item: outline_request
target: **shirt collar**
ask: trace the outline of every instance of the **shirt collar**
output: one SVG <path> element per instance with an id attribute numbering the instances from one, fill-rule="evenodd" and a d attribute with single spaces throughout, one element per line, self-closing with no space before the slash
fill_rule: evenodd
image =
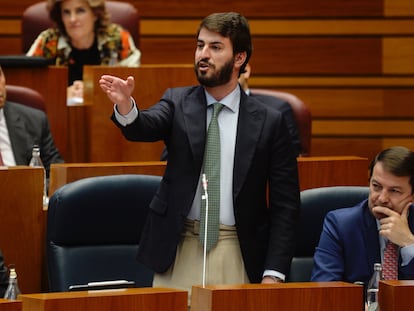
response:
<path id="1" fill-rule="evenodd" d="M 240 103 L 240 97 L 241 97 L 239 84 L 237 85 L 233 91 L 223 98 L 220 102 L 221 103 L 229 109 L 234 112 L 237 111 Z M 206 96 L 207 106 L 209 106 L 217 102 L 217 100 L 210 94 L 206 91 Z"/>

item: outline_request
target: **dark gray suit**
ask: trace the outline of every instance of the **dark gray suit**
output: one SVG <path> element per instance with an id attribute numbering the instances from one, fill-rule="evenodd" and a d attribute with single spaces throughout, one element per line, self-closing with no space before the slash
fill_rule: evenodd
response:
<path id="1" fill-rule="evenodd" d="M 55 145 L 50 131 L 49 124 L 46 114 L 41 110 L 8 101 L 3 108 L 13 152 L 15 159 L 17 165 L 28 165 L 32 156 L 33 145 L 38 144 L 41 152 L 41 158 L 46 169 L 47 177 L 49 177 L 49 171 L 51 163 L 60 163 L 64 162 Z"/>
<path id="2" fill-rule="evenodd" d="M 267 104 L 248 96 L 242 90 L 237 130 L 233 176 L 233 197 L 236 226 L 243 258 L 247 273 L 251 282 L 260 282 L 265 269 L 275 270 L 287 275 L 294 249 L 294 234 L 300 203 L 296 156 L 286 124 L 281 114 Z M 184 222 L 191 208 L 196 191 L 202 165 L 206 136 L 206 116 L 207 106 L 204 89 L 200 86 L 168 89 L 157 104 L 146 110 L 140 111 L 138 118 L 131 124 L 125 127 L 118 124 L 126 138 L 133 141 L 151 141 L 164 140 L 168 150 L 168 161 L 164 176 L 159 189 L 150 206 L 150 210 L 146 225 L 143 231 L 138 252 L 138 259 L 158 273 L 166 271 L 174 261 L 177 245 L 181 238 Z M 269 205 L 266 196 L 268 183 Z M 117 123 L 114 114 L 111 118 Z"/>
<path id="3" fill-rule="evenodd" d="M 275 109 L 281 112 L 285 120 L 290 134 L 292 138 L 292 142 L 297 156 L 299 156 L 301 152 L 302 148 L 297 124 L 296 123 L 293 111 L 291 105 L 287 102 L 281 99 L 277 98 L 273 96 L 253 93 L 250 93 L 250 96 L 253 96 L 260 101 L 269 104 L 267 105 L 272 105 Z M 168 158 L 168 151 L 165 147 L 160 158 L 161 161 L 166 161 Z"/>
<path id="4" fill-rule="evenodd" d="M 3 255 L 1 249 L 0 252 L 0 298 L 3 298 L 8 285 L 8 272 L 6 267 L 5 267 Z"/>

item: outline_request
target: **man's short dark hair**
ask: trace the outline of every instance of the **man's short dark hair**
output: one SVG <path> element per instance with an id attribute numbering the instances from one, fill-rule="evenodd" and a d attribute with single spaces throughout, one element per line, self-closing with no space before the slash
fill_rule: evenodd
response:
<path id="1" fill-rule="evenodd" d="M 371 163 L 370 168 L 370 177 L 372 177 L 374 167 L 376 163 L 381 162 L 385 170 L 396 176 L 402 177 L 406 176 L 410 176 L 410 184 L 412 189 L 412 193 L 414 193 L 414 152 L 405 147 L 399 146 L 394 146 L 396 147 L 391 147 L 380 152 Z"/>
<path id="2" fill-rule="evenodd" d="M 247 19 L 238 13 L 232 12 L 227 12 L 225 13 L 214 13 L 204 18 L 201 23 L 198 30 L 197 34 L 197 38 L 202 28 L 218 33 L 224 37 L 230 38 L 233 48 L 233 53 L 234 55 L 241 52 L 246 52 L 247 56 L 245 61 L 240 70 L 239 74 L 244 73 L 246 65 L 251 57 L 252 51 L 252 46 L 250 28 Z"/>

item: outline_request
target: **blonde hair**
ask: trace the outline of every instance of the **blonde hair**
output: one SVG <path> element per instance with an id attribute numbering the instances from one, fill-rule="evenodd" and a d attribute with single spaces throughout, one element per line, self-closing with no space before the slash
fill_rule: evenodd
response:
<path id="1" fill-rule="evenodd" d="M 110 18 L 105 5 L 105 0 L 85 0 L 88 4 L 97 18 L 95 22 L 95 32 L 98 33 L 106 29 L 110 22 Z M 55 22 L 57 27 L 61 33 L 67 35 L 67 33 L 62 20 L 61 9 L 61 3 L 65 0 L 47 0 L 47 7 L 51 20 Z"/>

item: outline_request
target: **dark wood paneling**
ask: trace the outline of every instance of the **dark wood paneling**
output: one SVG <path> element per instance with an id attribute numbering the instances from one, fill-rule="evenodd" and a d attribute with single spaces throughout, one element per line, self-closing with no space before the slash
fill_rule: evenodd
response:
<path id="1" fill-rule="evenodd" d="M 374 38 L 317 38 L 253 38 L 254 50 L 251 63 L 254 70 L 255 74 L 287 74 L 291 75 L 302 74 L 329 74 L 340 75 L 381 74 L 381 40 Z"/>
<path id="2" fill-rule="evenodd" d="M 316 88 L 312 89 L 308 88 L 282 89 L 278 89 L 280 90 L 293 93 L 304 101 L 312 112 L 312 117 L 325 119 L 328 118 L 342 119 L 347 118 L 364 118 L 368 119 L 395 118 L 414 118 L 414 110 L 412 104 L 414 97 L 414 89 L 398 88 L 388 88 L 384 89 L 376 88 L 329 88 L 327 86 L 324 88 Z"/>
<path id="3" fill-rule="evenodd" d="M 141 40 L 140 47 L 142 54 L 142 64 L 154 64 L 158 63 L 165 64 L 178 63 L 187 64 L 192 64 L 194 59 L 194 55 L 196 44 L 195 35 L 194 38 L 169 37 L 167 38 L 146 38 Z"/>
<path id="4" fill-rule="evenodd" d="M 12 17 L 21 16 L 26 7 L 39 1 L 35 0 L 22 0 L 16 1 L 4 0 L 0 0 L 0 5 L 1 9 L 0 16 L 7 17 Z"/>
<path id="5" fill-rule="evenodd" d="M 2 36 L 4 37 L 0 37 L 0 55 L 8 55 L 19 54 L 21 50 L 21 42 L 20 37 L 14 37 Z"/>
<path id="6" fill-rule="evenodd" d="M 414 151 L 414 139 L 388 138 L 387 139 L 379 137 L 373 138 L 352 138 L 324 137 L 313 137 L 312 142 L 312 156 L 325 156 L 348 155 L 356 155 L 367 158 L 370 163 L 372 161 L 377 153 L 386 148 L 393 146 L 404 146 Z"/>
<path id="7" fill-rule="evenodd" d="M 383 15 L 383 0 L 315 0 L 311 1 L 307 0 L 267 0 L 255 1 L 237 0 L 231 1 L 211 0 L 202 0 L 196 1 L 190 0 L 166 1 L 130 0 L 129 2 L 133 4 L 139 9 L 141 16 L 148 17 L 166 17 L 170 18 L 187 17 L 203 17 L 208 14 L 214 12 L 237 11 L 249 17 L 272 17 L 276 16 L 303 17 L 314 17 L 335 16 L 341 17 L 350 16 L 371 17 Z M 0 0 L 1 16 L 20 16 L 21 12 L 28 6 L 40 0 L 22 0 L 16 1 Z"/>
<path id="8" fill-rule="evenodd" d="M 2 192 L 0 202 L 1 206 L 0 213 L 1 224 L 0 229 L 0 246 L 4 255 L 5 265 L 11 264 L 15 265 L 19 280 L 19 287 L 23 293 L 32 293 L 41 292 L 42 286 L 43 263 L 45 263 L 45 251 L 44 247 L 45 243 L 44 229 L 45 227 L 42 206 L 42 200 L 43 188 L 39 185 L 43 185 L 43 171 L 38 168 L 32 168 L 20 166 L 16 167 L 1 168 L 0 172 L 0 185 Z M 4 310 L 2 305 L 0 310 Z"/>
<path id="9" fill-rule="evenodd" d="M 173 1 L 155 1 L 137 0 L 132 1 L 144 16 L 153 17 L 158 17 L 162 14 L 167 17 L 192 17 L 197 16 L 202 17 L 213 12 L 237 11 L 249 17 L 255 17 L 259 16 L 263 17 L 286 16 L 294 17 L 299 16 L 307 17 L 316 16 L 322 17 L 327 15 L 332 16 L 378 16 L 382 15 L 383 0 L 350 0 L 346 1 L 340 0 L 315 0 L 311 1 L 305 0 L 280 0 L 276 1 L 272 0 L 253 1 L 237 0 L 231 1 L 211 0 L 191 1 L 193 0 L 180 0 L 179 6 Z"/>
<path id="10" fill-rule="evenodd" d="M 383 149 L 383 143 L 381 139 L 347 138 L 315 138 L 315 136 L 312 140 L 312 156 L 324 156 L 347 155 L 357 155 L 363 157 L 368 158 L 369 162 L 375 157 L 375 155 Z"/>
<path id="11" fill-rule="evenodd" d="M 318 283 L 314 282 L 289 282 L 284 284 L 278 283 L 267 286 L 260 284 L 224 285 L 210 285 L 204 286 L 196 285 L 192 287 L 191 306 L 191 311 L 216 311 L 239 310 L 250 311 L 254 310 L 269 311 L 273 311 L 277 304 L 277 310 L 282 311 L 323 311 L 327 310 L 334 311 L 357 310 L 363 310 L 363 294 L 362 287 L 357 285 L 341 282 L 322 282 Z"/>
<path id="12" fill-rule="evenodd" d="M 291 75 L 304 74 L 335 74 L 339 75 L 380 74 L 382 66 L 381 40 L 374 38 L 329 38 L 254 38 L 253 42 L 254 46 L 251 62 L 255 75 L 270 75 L 287 74 Z M 196 42 L 194 38 L 181 37 L 169 38 L 158 38 L 146 38 L 141 41 L 142 57 L 142 63 L 150 64 L 157 63 L 193 63 Z"/>
<path id="13" fill-rule="evenodd" d="M 384 91 L 384 115 L 388 116 L 405 117 L 414 117 L 414 111 L 413 107 L 414 99 L 414 89 L 412 88 L 410 89 L 390 89 Z"/>
<path id="14" fill-rule="evenodd" d="M 338 120 L 334 118 L 326 120 L 313 119 L 312 124 L 312 132 L 314 137 L 355 137 L 384 138 L 389 137 L 393 138 L 397 137 L 402 138 L 414 138 L 414 132 L 413 121 L 412 119 L 406 120 L 388 120 L 385 115 L 384 118 L 379 120 L 360 119 L 358 120 L 349 119 L 345 120 Z"/>

